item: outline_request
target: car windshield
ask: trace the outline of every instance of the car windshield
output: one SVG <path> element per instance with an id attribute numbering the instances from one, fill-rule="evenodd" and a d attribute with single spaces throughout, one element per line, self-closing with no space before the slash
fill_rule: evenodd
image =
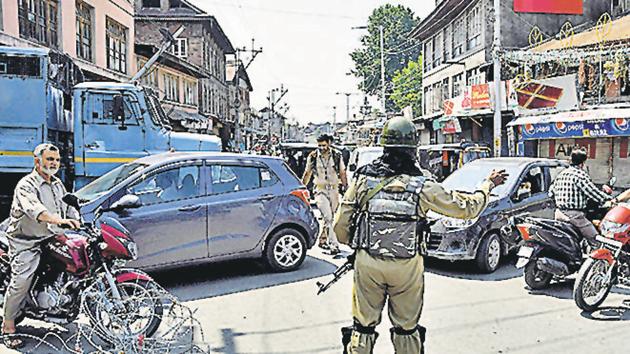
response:
<path id="1" fill-rule="evenodd" d="M 360 152 L 359 155 L 357 167 L 361 167 L 367 165 L 371 163 L 375 160 L 382 156 L 383 152 L 382 150 L 367 150 L 369 151 Z"/>
<path id="2" fill-rule="evenodd" d="M 121 165 L 82 188 L 75 193 L 77 197 L 83 200 L 91 201 L 105 194 L 114 187 L 138 171 L 145 169 L 149 165 L 138 163 L 129 163 L 127 164 Z"/>
<path id="3" fill-rule="evenodd" d="M 490 151 L 488 150 L 480 150 L 473 149 L 469 150 L 465 150 L 464 152 L 463 159 L 463 163 L 465 164 L 480 158 L 486 158 L 490 157 Z"/>
<path id="4" fill-rule="evenodd" d="M 488 163 L 487 161 L 478 160 L 465 165 L 461 168 L 455 171 L 442 182 L 443 187 L 449 190 L 454 190 L 466 192 L 473 192 L 478 189 L 484 179 L 489 176 L 493 169 L 505 169 L 509 176 L 506 183 L 496 188 L 492 191 L 492 195 L 503 197 L 507 195 L 515 181 L 519 176 L 522 170 L 522 166 L 514 164 Z"/>

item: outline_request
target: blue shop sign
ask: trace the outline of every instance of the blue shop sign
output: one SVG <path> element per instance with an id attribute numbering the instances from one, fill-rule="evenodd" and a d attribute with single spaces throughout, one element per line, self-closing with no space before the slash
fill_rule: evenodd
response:
<path id="1" fill-rule="evenodd" d="M 541 139 L 568 138 L 592 138 L 622 136 L 630 136 L 630 119 L 626 118 L 617 118 L 613 119 L 607 119 L 587 121 L 563 122 L 557 122 L 533 124 L 525 124 L 520 126 L 522 134 L 522 138 L 526 140 Z"/>

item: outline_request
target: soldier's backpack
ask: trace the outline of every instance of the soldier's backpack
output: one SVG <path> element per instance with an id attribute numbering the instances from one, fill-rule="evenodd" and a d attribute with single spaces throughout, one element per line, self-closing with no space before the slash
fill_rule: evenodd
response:
<path id="1" fill-rule="evenodd" d="M 425 178 L 421 176 L 411 177 L 404 191 L 388 191 L 383 188 L 391 183 L 396 177 L 392 177 L 384 180 L 374 177 L 368 177 L 367 184 L 370 189 L 359 201 L 358 214 L 351 246 L 356 249 L 365 249 L 373 256 L 384 258 L 412 258 L 419 253 L 426 254 L 425 230 L 426 226 L 426 220 L 418 216 L 419 194 L 425 182 Z"/>

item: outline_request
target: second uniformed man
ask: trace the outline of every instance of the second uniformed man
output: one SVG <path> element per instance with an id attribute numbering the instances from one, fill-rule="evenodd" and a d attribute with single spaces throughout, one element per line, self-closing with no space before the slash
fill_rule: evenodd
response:
<path id="1" fill-rule="evenodd" d="M 453 218 L 470 219 L 477 217 L 486 206 L 492 189 L 505 182 L 507 176 L 504 171 L 495 171 L 485 180 L 480 182 L 479 190 L 474 193 L 465 193 L 446 190 L 438 183 L 425 179 L 417 166 L 415 150 L 417 142 L 415 126 L 411 121 L 397 116 L 385 124 L 380 140 L 384 150 L 383 157 L 358 170 L 335 216 L 334 229 L 340 242 L 348 244 L 356 250 L 352 307 L 354 323 L 350 340 L 345 349 L 349 353 L 355 354 L 372 353 L 377 336 L 374 328 L 380 323 L 382 311 L 388 298 L 388 313 L 392 323 L 391 336 L 396 354 L 417 354 L 423 352 L 421 338 L 423 329 L 418 325 L 422 309 L 424 288 L 424 266 L 422 254 L 426 248 L 423 235 L 426 226 L 425 215 L 430 210 Z"/>

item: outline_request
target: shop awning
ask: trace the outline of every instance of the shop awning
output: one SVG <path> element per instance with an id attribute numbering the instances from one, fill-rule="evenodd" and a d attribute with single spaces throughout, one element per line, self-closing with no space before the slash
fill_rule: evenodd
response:
<path id="1" fill-rule="evenodd" d="M 509 123 L 508 126 L 519 126 L 519 131 L 522 135 L 521 139 L 527 140 L 546 139 L 577 138 L 592 138 L 622 136 L 630 136 L 630 108 L 605 108 L 601 109 L 596 109 L 555 113 L 551 114 L 521 117 Z"/>
<path id="2" fill-rule="evenodd" d="M 575 111 L 569 111 L 552 113 L 539 115 L 523 116 L 510 122 L 507 126 L 519 126 L 531 124 L 541 124 L 562 122 L 566 123 L 592 121 L 612 119 L 626 119 L 630 118 L 630 108 L 605 108 L 603 109 L 595 109 Z"/>

